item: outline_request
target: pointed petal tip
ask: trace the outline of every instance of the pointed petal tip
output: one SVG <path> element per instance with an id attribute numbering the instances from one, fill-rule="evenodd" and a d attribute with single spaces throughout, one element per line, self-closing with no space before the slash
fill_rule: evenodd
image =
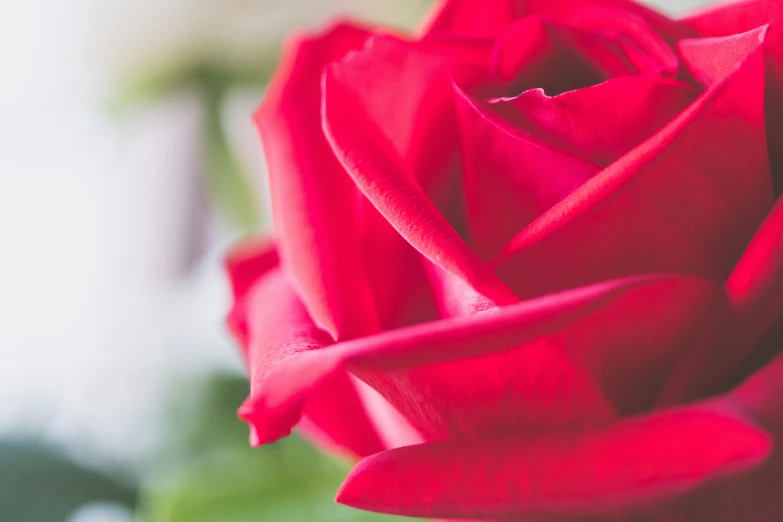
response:
<path id="1" fill-rule="evenodd" d="M 275 442 L 290 435 L 294 426 L 298 423 L 301 416 L 301 407 L 286 408 L 279 411 L 262 410 L 248 398 L 238 410 L 236 415 L 248 424 L 250 432 L 250 444 L 253 448 Z"/>

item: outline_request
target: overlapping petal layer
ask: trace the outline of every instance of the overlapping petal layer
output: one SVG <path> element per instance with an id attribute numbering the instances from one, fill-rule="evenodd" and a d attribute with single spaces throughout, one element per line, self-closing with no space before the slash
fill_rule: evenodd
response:
<path id="1" fill-rule="evenodd" d="M 769 145 L 769 153 L 777 195 L 783 194 L 783 3 L 777 0 L 745 0 L 716 6 L 682 20 L 682 24 L 688 26 L 698 34 L 707 37 L 729 36 L 751 30 L 766 24 L 771 24 L 765 39 L 764 51 L 765 61 L 765 89 L 764 93 L 766 116 L 767 138 Z"/>
<path id="2" fill-rule="evenodd" d="M 539 218 L 511 241 L 494 261 L 496 272 L 520 298 L 625 275 L 665 271 L 701 274 L 721 281 L 728 275 L 774 202 L 763 123 L 764 27 L 736 37 L 680 44 L 684 63 L 714 79 L 720 75 L 705 72 L 720 70 L 726 75 L 711 84 L 699 98 L 660 131 L 601 172 Z M 708 64 L 698 59 L 712 55 L 715 61 Z M 705 46 L 713 48 L 711 55 L 703 52 Z M 691 53 L 696 46 L 701 52 Z"/>
<path id="3" fill-rule="evenodd" d="M 349 25 L 337 25 L 320 35 L 293 40 L 286 49 L 283 61 L 255 118 L 263 142 L 269 173 L 273 215 L 279 251 L 307 308 L 316 322 L 336 338 L 347 338 L 377 331 L 378 321 L 357 237 L 353 206 L 355 190 L 327 143 L 320 126 L 320 84 L 322 71 L 325 65 L 362 46 L 367 36 L 366 31 Z"/>
<path id="4" fill-rule="evenodd" d="M 721 311 L 719 288 L 707 281 L 686 277 L 646 277 L 610 282 L 557 294 L 478 314 L 412 326 L 326 347 L 312 323 L 303 331 L 304 320 L 290 321 L 296 314 L 289 310 L 268 333 L 262 329 L 259 347 L 265 348 L 253 368 L 252 394 L 246 408 L 248 419 L 254 419 L 281 435 L 295 423 L 304 400 L 333 374 L 346 367 L 380 391 L 429 440 L 468 435 L 481 436 L 547 427 L 586 424 L 615 418 L 616 414 L 638 411 L 650 404 L 670 369 L 687 346 L 707 344 L 720 332 L 703 327 L 714 322 Z M 277 342 L 277 332 L 289 332 L 283 342 Z"/>
<path id="5" fill-rule="evenodd" d="M 718 477 L 745 472 L 763 463 L 771 454 L 772 442 L 768 434 L 749 419 L 716 405 L 702 404 L 653 414 L 587 430 L 525 434 L 493 440 L 452 440 L 399 448 L 371 456 L 358 464 L 346 480 L 337 496 L 338 502 L 363 509 L 400 515 L 433 518 L 481 518 L 511 520 L 553 520 L 584 520 L 591 516 L 604 516 L 616 520 L 619 515 L 638 515 L 653 507 L 693 492 Z"/>
<path id="6" fill-rule="evenodd" d="M 280 271 L 276 251 L 271 243 L 265 242 L 249 241 L 241 244 L 230 253 L 226 261 L 234 296 L 234 304 L 228 316 L 228 323 L 240 342 L 251 376 L 265 371 L 279 359 L 283 360 L 297 350 L 331 342 L 326 334 L 315 327 Z M 303 420 L 300 427 L 306 436 L 323 447 L 347 456 L 360 457 L 372 454 L 389 447 L 382 442 L 351 379 L 346 372 L 337 372 L 310 395 L 305 403 L 298 406 L 290 417 L 284 414 L 282 419 L 274 414 L 259 420 L 244 409 L 239 412 L 251 424 L 251 441 L 256 444 L 270 441 L 288 433 L 301 415 Z"/>

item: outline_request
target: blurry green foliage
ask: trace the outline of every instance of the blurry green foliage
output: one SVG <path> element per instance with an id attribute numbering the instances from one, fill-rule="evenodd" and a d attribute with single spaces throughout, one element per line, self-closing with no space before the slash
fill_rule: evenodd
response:
<path id="1" fill-rule="evenodd" d="M 324 456 L 300 438 L 294 436 L 269 446 L 253 449 L 249 446 L 247 427 L 235 415 L 237 407 L 248 394 L 247 380 L 235 377 L 220 376 L 211 379 L 201 391 L 188 395 L 188 404 L 174 405 L 170 419 L 172 426 L 170 446 L 163 452 L 159 471 L 153 474 L 143 487 L 139 513 L 140 522 L 286 522 L 378 522 L 402 519 L 368 513 L 337 505 L 332 498 L 350 469 L 349 465 Z"/>
<path id="2" fill-rule="evenodd" d="M 136 493 L 134 486 L 121 483 L 102 473 L 84 468 L 50 448 L 28 442 L 22 443 L 0 443 L 0 521 L 17 522 L 64 522 L 78 508 L 91 502 L 115 502 L 131 508 L 135 505 Z"/>

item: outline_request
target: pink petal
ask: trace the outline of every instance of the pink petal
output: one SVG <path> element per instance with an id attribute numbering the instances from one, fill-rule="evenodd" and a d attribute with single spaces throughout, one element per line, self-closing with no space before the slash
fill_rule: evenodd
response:
<path id="1" fill-rule="evenodd" d="M 726 282 L 726 292 L 730 301 L 732 320 L 723 338 L 706 352 L 689 354 L 673 372 L 659 399 L 659 404 L 672 403 L 705 395 L 728 378 L 730 382 L 738 377 L 742 377 L 775 354 L 783 351 L 783 198 L 780 198 L 758 231 Z"/>
<path id="2" fill-rule="evenodd" d="M 585 12 L 596 11 L 606 13 L 610 10 L 625 12 L 642 20 L 657 34 L 663 37 L 666 41 L 672 42 L 687 35 L 687 31 L 678 23 L 642 4 L 631 0 L 516 0 L 522 6 L 525 14 L 537 14 L 552 19 L 564 21 L 569 21 L 580 18 Z"/>
<path id="3" fill-rule="evenodd" d="M 331 343 L 329 336 L 316 327 L 279 269 L 273 269 L 259 279 L 249 292 L 246 303 L 248 315 L 247 320 L 250 343 L 247 359 L 251 380 L 251 395 L 240 410 L 240 416 L 251 425 L 251 441 L 254 445 L 272 441 L 289 434 L 291 429 L 303 414 L 303 431 L 315 442 L 328 450 L 353 456 L 366 456 L 384 448 L 352 383 L 345 372 L 336 372 L 304 400 L 285 410 L 260 408 L 257 397 L 265 391 L 259 388 L 270 371 L 301 351 L 317 349 Z"/>
<path id="4" fill-rule="evenodd" d="M 356 224 L 352 213 L 355 189 L 326 142 L 320 125 L 320 80 L 324 66 L 362 45 L 368 33 L 362 29 L 345 25 L 337 25 L 320 35 L 294 40 L 287 48 L 281 65 L 255 118 L 264 146 L 269 171 L 274 221 L 280 254 L 305 304 L 316 322 L 336 338 L 347 338 L 378 330 L 377 321 L 356 235 Z"/>
<path id="5" fill-rule="evenodd" d="M 247 294 L 260 278 L 269 271 L 277 267 L 279 262 L 277 251 L 272 241 L 254 238 L 243 241 L 234 247 L 227 255 L 225 261 L 225 266 L 231 287 L 233 300 L 230 310 L 226 318 L 228 328 L 236 339 L 246 358 L 248 346 Z"/>
<path id="6" fill-rule="evenodd" d="M 724 408 L 739 412 L 772 435 L 776 444 L 774 451 L 764 464 L 748 474 L 737 476 L 715 484 L 698 494 L 686 499 L 670 511 L 655 519 L 656 522 L 703 520 L 713 522 L 736 522 L 741 521 L 764 522 L 778 522 L 783 512 L 783 456 L 783 363 L 783 355 L 779 355 L 762 369 L 720 400 Z M 783 336 L 778 336 L 778 349 L 783 341 Z M 777 333 L 783 332 L 783 327 Z"/>
<path id="7" fill-rule="evenodd" d="M 327 334 L 315 326 L 300 301 L 279 269 L 274 269 L 255 284 L 247 298 L 248 337 L 250 341 L 247 362 L 250 373 L 251 395 L 240 410 L 240 416 L 251 424 L 253 443 L 264 443 L 289 434 L 291 428 L 298 420 L 304 405 L 302 400 L 288 411 L 259 410 L 255 407 L 256 397 L 260 392 L 259 388 L 267 375 L 272 369 L 300 351 L 318 349 L 332 343 Z"/>
<path id="8" fill-rule="evenodd" d="M 618 48 L 635 74 L 646 76 L 676 75 L 679 68 L 679 61 L 669 44 L 671 37 L 654 29 L 650 24 L 656 22 L 655 15 L 644 17 L 645 13 L 632 9 L 621 9 L 609 6 L 594 5 L 573 12 L 562 22 L 570 26 L 600 34 Z M 666 20 L 666 24 L 676 33 L 680 33 L 676 25 Z M 683 34 L 679 38 L 687 35 Z"/>
<path id="9" fill-rule="evenodd" d="M 735 309 L 747 320 L 748 333 L 756 339 L 767 330 L 775 317 L 783 311 L 783 197 L 780 197 L 748 246 L 745 252 L 726 283 L 726 289 L 732 299 Z"/>
<path id="10" fill-rule="evenodd" d="M 462 141 L 462 164 L 467 226 L 473 248 L 483 259 L 489 259 L 521 230 L 597 173 L 599 167 L 552 145 L 501 118 L 487 106 L 473 99 L 455 86 L 459 125 Z"/>
<path id="11" fill-rule="evenodd" d="M 717 298 L 714 284 L 691 278 L 648 277 L 606 283 L 553 295 L 482 313 L 408 327 L 334 345 L 326 349 L 303 351 L 264 369 L 256 384 L 253 406 L 260 415 L 283 417 L 288 414 L 295 417 L 298 405 L 329 376 L 345 367 L 375 387 L 429 440 L 458 435 L 504 433 L 535 428 L 589 423 L 615 418 L 614 411 L 629 412 L 648 406 L 685 343 L 709 343 L 714 318 L 705 312 Z"/>
<path id="12" fill-rule="evenodd" d="M 356 106 L 374 124 L 404 162 L 406 168 L 441 213 L 452 222 L 459 220 L 461 210 L 458 190 L 457 141 L 453 111 L 451 79 L 455 78 L 463 84 L 471 85 L 486 78 L 491 46 L 485 43 L 447 40 L 412 42 L 389 36 L 377 36 L 370 39 L 364 48 L 332 67 L 332 76 L 339 77 L 342 84 L 349 86 Z"/>
<path id="13" fill-rule="evenodd" d="M 231 286 L 233 297 L 237 300 L 243 298 L 255 282 L 265 273 L 278 265 L 278 257 L 274 242 L 269 239 L 255 238 L 250 238 L 233 247 L 226 257 L 225 265 Z"/>
<path id="14" fill-rule="evenodd" d="M 730 2 L 710 8 L 683 20 L 682 24 L 690 27 L 701 35 L 711 37 L 726 36 L 744 32 L 771 23 L 764 45 L 766 79 L 765 100 L 767 135 L 771 165 L 775 181 L 776 192 L 779 196 L 783 191 L 783 5 L 779 0 L 746 0 L 739 2 Z"/>
<path id="15" fill-rule="evenodd" d="M 430 16 L 421 31 L 425 38 L 446 35 L 469 38 L 493 38 L 522 15 L 522 11 L 519 0 L 495 0 L 491 9 L 487 8 L 487 4 L 478 0 L 441 0 L 436 3 Z"/>
<path id="16" fill-rule="evenodd" d="M 530 88 L 542 88 L 550 94 L 556 94 L 598 83 L 611 77 L 611 72 L 604 67 L 600 59 L 594 60 L 591 51 L 612 53 L 607 47 L 608 42 L 591 33 L 583 33 L 536 16 L 529 16 L 521 19 L 510 26 L 498 37 L 492 52 L 490 67 L 492 74 L 503 86 L 498 96 L 507 95 L 513 96 Z"/>
<path id="17" fill-rule="evenodd" d="M 522 298 L 625 275 L 665 271 L 699 274 L 720 280 L 727 276 L 773 203 L 763 121 L 763 62 L 761 53 L 764 29 L 744 34 L 744 39 L 757 42 L 756 47 L 740 46 L 750 52 L 733 69 L 717 62 L 711 65 L 731 73 L 712 87 L 659 132 L 590 180 L 520 233 L 493 262 L 497 274 Z M 745 43 L 731 38 L 711 40 L 716 58 L 730 56 L 723 48 Z M 685 62 L 697 66 L 689 53 L 687 42 L 681 47 Z M 697 65 L 706 70 L 709 63 Z"/>
<path id="18" fill-rule="evenodd" d="M 570 153 L 602 167 L 606 167 L 657 132 L 687 107 L 699 95 L 695 88 L 676 80 L 650 77 L 621 77 L 593 86 L 550 97 L 540 90 L 532 90 L 510 99 L 502 99 L 495 102 L 492 108 L 503 114 L 516 125 Z"/>
<path id="19" fill-rule="evenodd" d="M 437 37 L 444 34 L 472 38 L 491 38 L 498 35 L 504 28 L 523 16 L 534 14 L 539 14 L 551 19 L 564 20 L 583 10 L 598 7 L 607 7 L 626 11 L 645 20 L 658 34 L 663 34 L 669 42 L 683 36 L 684 30 L 673 21 L 637 3 L 626 0 L 494 0 L 491 10 L 487 8 L 487 4 L 480 0 L 442 0 L 437 2 L 430 17 L 422 30 L 424 37 Z"/>
<path id="20" fill-rule="evenodd" d="M 483 294 L 499 303 L 514 302 L 515 298 L 481 261 L 423 191 L 410 167 L 390 139 L 391 135 L 381 130 L 379 123 L 371 118 L 372 110 L 361 102 L 370 101 L 362 97 L 362 82 L 371 81 L 371 75 L 357 75 L 352 72 L 352 65 L 357 59 L 360 65 L 367 62 L 362 58 L 363 53 L 356 53 L 341 62 L 327 68 L 323 81 L 323 127 L 335 153 L 358 187 L 395 229 L 413 246 L 429 259 L 462 278 Z M 413 102 L 405 98 L 407 90 L 398 90 L 398 105 L 403 108 Z M 376 45 L 384 46 L 384 39 L 372 39 L 364 51 L 371 54 Z M 412 70 L 417 70 L 418 55 L 409 51 L 406 56 L 412 63 Z M 425 57 L 422 69 L 425 74 L 432 61 Z M 393 127 L 394 120 L 387 123 Z"/>
<path id="21" fill-rule="evenodd" d="M 346 480 L 337 495 L 337 502 L 362 509 L 405 516 L 450 518 L 495 518 L 510 519 L 558 516 L 558 520 L 584 520 L 587 515 L 613 517 L 642 513 L 663 503 L 688 494 L 721 477 L 740 474 L 763 463 L 771 451 L 771 440 L 765 432 L 742 418 L 705 404 L 657 413 L 592 429 L 523 435 L 508 438 L 435 442 L 391 450 L 368 457 L 359 463 Z"/>
<path id="22" fill-rule="evenodd" d="M 388 449 L 422 443 L 426 440 L 392 404 L 376 390 L 356 377 L 350 376 L 361 399 L 369 418 L 375 427 L 384 446 Z"/>
<path id="23" fill-rule="evenodd" d="M 351 458 L 367 456 L 392 447 L 382 440 L 378 431 L 382 427 L 371 419 L 367 404 L 360 395 L 350 375 L 346 372 L 340 372 L 327 381 L 314 393 L 309 395 L 304 407 L 302 418 L 298 426 L 299 431 L 320 448 L 326 451 Z M 378 419 L 381 423 L 385 419 Z"/>
<path id="24" fill-rule="evenodd" d="M 729 383 L 736 383 L 757 369 L 778 353 L 783 352 L 783 198 L 779 198 L 774 208 L 760 228 L 726 283 L 726 290 L 731 301 L 734 314 L 739 317 L 732 338 L 733 347 L 725 353 L 725 361 L 713 371 L 717 378 L 724 378 L 727 371 L 733 370 Z"/>

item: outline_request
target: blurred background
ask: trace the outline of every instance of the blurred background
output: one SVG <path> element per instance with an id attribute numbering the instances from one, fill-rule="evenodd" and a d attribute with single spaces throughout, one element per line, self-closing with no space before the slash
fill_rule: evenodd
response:
<path id="1" fill-rule="evenodd" d="M 322 456 L 296 437 L 255 451 L 248 447 L 246 428 L 234 413 L 248 391 L 236 350 L 222 325 L 229 298 L 220 263 L 226 246 L 246 233 L 270 230 L 262 156 L 250 118 L 276 65 L 282 38 L 293 29 L 318 26 L 339 14 L 405 29 L 413 28 L 431 3 L 427 0 L 7 0 L 0 2 L 0 50 L 5 78 L 1 85 L 0 206 L 0 434 L 0 522 L 115 522 L 374 521 L 389 519 L 335 506 L 331 500 L 349 466 Z M 654 3 L 673 14 L 693 8 L 706 0 L 661 0 Z"/>

